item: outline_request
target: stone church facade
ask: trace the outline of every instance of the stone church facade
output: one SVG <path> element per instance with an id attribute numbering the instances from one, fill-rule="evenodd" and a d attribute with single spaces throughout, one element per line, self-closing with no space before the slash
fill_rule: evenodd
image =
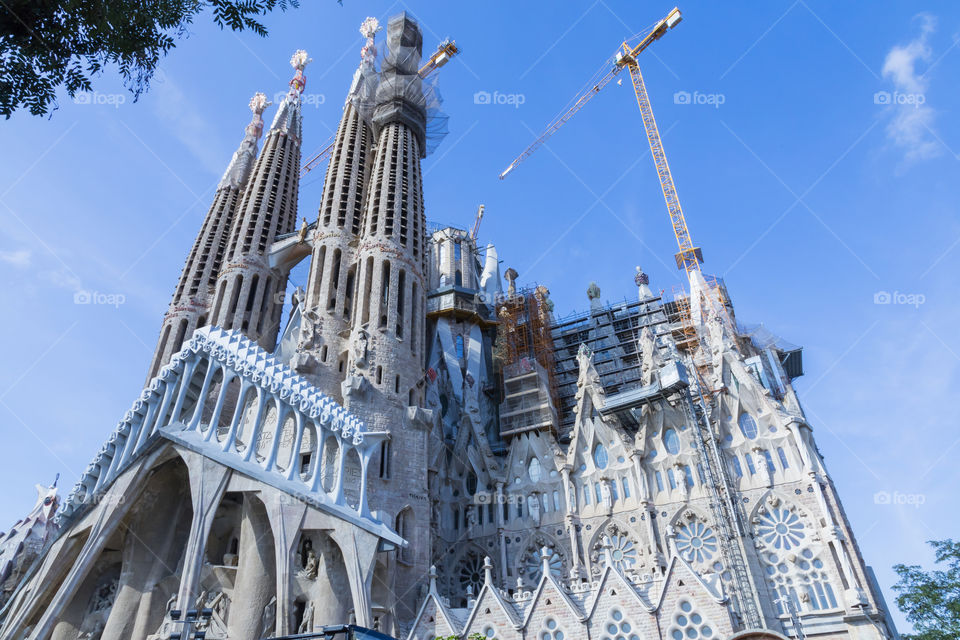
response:
<path id="1" fill-rule="evenodd" d="M 653 292 L 638 266 L 635 299 L 608 306 L 592 284 L 589 313 L 557 319 L 546 287 L 518 287 L 516 270 L 501 271 L 496 248 L 477 246 L 475 232 L 427 225 L 421 162 L 432 145 L 435 99 L 421 73 L 422 33 L 414 20 L 402 13 L 387 23 L 386 51 L 377 70 L 376 19 L 363 22 L 364 45 L 334 140 L 316 222 L 297 227 L 306 52 L 293 55 L 294 77 L 265 134 L 263 93 L 251 100 L 252 118 L 217 190 L 165 314 L 146 385 L 66 498 L 50 497 L 13 529 L 0 553 L 3 583 L 0 639 L 156 640 L 191 631 L 171 611 L 202 610 L 192 628 L 213 639 L 251 640 L 312 631 L 324 625 L 351 622 L 411 640 L 479 635 L 500 640 L 760 638 L 879 639 L 898 637 L 872 572 L 862 556 L 791 381 L 802 373 L 801 351 L 764 331 L 739 325 L 724 283 L 691 270 L 689 293 L 669 302 Z M 283 297 L 291 267 L 309 257 L 309 280 L 284 315 Z"/>

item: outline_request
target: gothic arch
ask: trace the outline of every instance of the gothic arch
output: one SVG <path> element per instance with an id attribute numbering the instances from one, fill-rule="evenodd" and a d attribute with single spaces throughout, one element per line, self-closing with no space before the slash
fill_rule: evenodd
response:
<path id="1" fill-rule="evenodd" d="M 552 574 L 558 578 L 562 578 L 569 566 L 568 553 L 564 546 L 551 536 L 538 530 L 529 535 L 521 544 L 515 545 L 521 550 L 514 558 L 514 565 L 517 569 L 518 581 L 523 581 L 524 587 L 531 590 L 538 585 L 542 576 L 542 567 L 541 548 L 546 546 L 549 550 L 549 560 Z"/>
<path id="2" fill-rule="evenodd" d="M 614 566 L 623 573 L 635 573 L 640 571 L 643 565 L 643 545 L 644 535 L 637 529 L 628 525 L 621 518 L 611 517 L 604 521 L 596 530 L 591 537 L 587 548 L 589 555 L 590 569 L 593 579 L 599 578 L 605 566 L 603 555 L 603 536 L 610 536 Z"/>
<path id="3" fill-rule="evenodd" d="M 819 611 L 840 608 L 841 604 L 837 578 L 839 571 L 834 562 L 829 545 L 822 540 L 810 515 L 802 507 L 771 489 L 765 493 L 751 512 L 750 524 L 757 546 L 757 555 L 764 572 L 766 586 L 776 604 L 778 614 L 788 613 L 788 604 L 797 611 Z"/>
<path id="4" fill-rule="evenodd" d="M 674 551 L 699 573 L 710 571 L 721 572 L 723 568 L 719 533 L 712 517 L 699 507 L 688 505 L 684 505 L 669 522 Z"/>

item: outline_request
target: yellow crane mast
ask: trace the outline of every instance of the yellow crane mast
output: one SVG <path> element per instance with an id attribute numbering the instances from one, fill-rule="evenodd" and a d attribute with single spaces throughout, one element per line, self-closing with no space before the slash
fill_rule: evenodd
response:
<path id="1" fill-rule="evenodd" d="M 622 43 L 614 59 L 612 68 L 591 87 L 577 98 L 573 106 L 550 123 L 544 132 L 499 175 L 502 180 L 538 148 L 564 124 L 585 106 L 587 102 L 614 79 L 625 67 L 629 71 L 661 186 L 679 249 L 676 258 L 677 266 L 688 274 L 694 270 L 699 271 L 703 256 L 700 248 L 694 246 L 685 220 L 641 73 L 637 61 L 638 55 L 680 22 L 682 18 L 679 9 L 675 7 L 665 18 L 656 23 L 650 32 L 636 45 L 632 47 L 626 42 Z"/>
<path id="2" fill-rule="evenodd" d="M 436 51 L 417 72 L 421 78 L 425 78 L 435 70 L 443 66 L 461 51 L 455 42 L 449 39 L 443 41 L 438 47 Z M 301 168 L 300 177 L 302 178 L 328 158 L 333 151 L 335 135 L 332 135 L 324 144 L 320 151 L 308 160 Z"/>

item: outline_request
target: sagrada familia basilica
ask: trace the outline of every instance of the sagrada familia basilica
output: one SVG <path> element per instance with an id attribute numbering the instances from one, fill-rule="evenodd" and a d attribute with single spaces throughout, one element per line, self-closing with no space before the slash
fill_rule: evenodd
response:
<path id="1" fill-rule="evenodd" d="M 244 640 L 308 633 L 326 625 L 353 623 L 400 639 L 481 638 L 502 640 L 885 639 L 898 637 L 872 571 L 865 563 L 791 381 L 802 374 L 802 351 L 763 329 L 738 323 L 724 282 L 692 270 L 687 293 L 668 300 L 654 292 L 638 266 L 634 299 L 606 305 L 596 284 L 588 290 L 589 312 L 557 318 L 546 287 L 523 288 L 514 269 L 503 271 L 494 245 L 478 246 L 475 232 L 426 223 L 421 162 L 431 149 L 435 88 L 419 74 L 423 34 L 409 14 L 391 17 L 377 70 L 376 19 L 363 22 L 365 45 L 342 111 L 315 222 L 297 227 L 306 52 L 293 54 L 294 75 L 267 128 L 261 116 L 269 104 L 262 93 L 251 100 L 252 119 L 223 176 L 174 291 L 144 387 L 68 494 L 42 486 L 36 508 L 0 541 L 0 638 L 7 640 L 159 640 L 173 637 Z M 309 280 L 284 313 L 284 296 L 291 267 L 309 258 Z M 203 614 L 186 627 L 179 615 L 193 608 Z"/>

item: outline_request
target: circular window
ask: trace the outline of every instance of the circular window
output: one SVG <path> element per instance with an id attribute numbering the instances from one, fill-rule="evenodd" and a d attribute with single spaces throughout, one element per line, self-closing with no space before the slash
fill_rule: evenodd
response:
<path id="1" fill-rule="evenodd" d="M 669 429 L 664 432 L 663 439 L 665 447 L 670 454 L 677 454 L 680 449 L 680 443 L 678 433 L 673 429 Z"/>
<path id="2" fill-rule="evenodd" d="M 752 440 L 756 438 L 758 434 L 758 428 L 755 420 L 749 413 L 742 413 L 739 419 L 739 425 L 742 432 L 745 437 Z"/>
<path id="3" fill-rule="evenodd" d="M 530 480 L 535 483 L 539 482 L 541 475 L 541 464 L 537 458 L 532 458 L 528 465 L 528 475 Z"/>
<path id="4" fill-rule="evenodd" d="M 606 448 L 601 444 L 597 444 L 594 449 L 593 454 L 593 459 L 595 464 L 598 469 L 605 469 L 608 463 L 608 454 Z"/>

